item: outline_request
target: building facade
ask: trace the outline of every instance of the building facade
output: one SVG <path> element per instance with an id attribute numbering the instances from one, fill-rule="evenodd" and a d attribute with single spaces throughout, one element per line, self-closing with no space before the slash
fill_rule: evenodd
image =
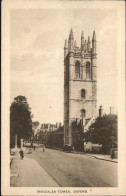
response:
<path id="1" fill-rule="evenodd" d="M 53 136 L 55 132 L 61 128 L 61 123 L 60 122 L 56 122 L 56 124 L 47 123 L 41 124 L 41 125 L 38 131 L 37 132 L 37 138 L 40 142 L 41 140 L 41 143 L 47 143 L 48 141 L 49 136 L 51 135 L 52 137 L 52 143 L 53 145 L 53 141 L 54 137 Z"/>
<path id="2" fill-rule="evenodd" d="M 66 39 L 65 41 L 64 52 L 64 145 L 67 144 L 72 145 L 73 143 L 72 126 L 72 122 L 77 121 L 82 121 L 83 127 L 85 127 L 87 123 L 88 123 L 96 116 L 97 110 L 97 72 L 96 55 L 97 57 L 96 50 L 96 38 L 95 31 L 93 32 L 92 43 L 91 45 L 90 37 L 88 37 L 87 41 L 84 37 L 84 34 L 82 30 L 81 39 L 81 45 L 82 46 L 78 47 L 76 41 L 74 41 L 74 38 L 72 28 L 69 36 L 68 43 Z"/>

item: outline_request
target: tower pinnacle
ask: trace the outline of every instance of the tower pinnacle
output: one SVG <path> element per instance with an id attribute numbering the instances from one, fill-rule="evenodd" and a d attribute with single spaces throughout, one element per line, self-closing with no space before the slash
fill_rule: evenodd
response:
<path id="1" fill-rule="evenodd" d="M 92 54 L 94 54 L 96 58 L 96 39 L 95 31 L 93 31 L 92 44 Z"/>
<path id="2" fill-rule="evenodd" d="M 81 34 L 81 39 L 84 39 L 84 35 L 83 30 Z"/>
<path id="3" fill-rule="evenodd" d="M 82 30 L 81 37 L 81 50 L 84 50 L 84 34 Z"/>
<path id="4" fill-rule="evenodd" d="M 65 40 L 64 48 L 67 48 L 67 40 Z"/>
<path id="5" fill-rule="evenodd" d="M 73 35 L 73 31 L 71 27 L 70 35 L 69 38 L 73 39 L 74 38 Z"/>
<path id="6" fill-rule="evenodd" d="M 95 30 L 93 32 L 93 36 L 92 41 L 96 41 L 96 37 Z"/>
<path id="7" fill-rule="evenodd" d="M 87 49 L 87 42 L 85 38 L 85 44 L 84 42 L 85 50 Z"/>
<path id="8" fill-rule="evenodd" d="M 76 49 L 77 43 L 76 45 L 76 41 L 75 39 L 74 46 Z"/>
<path id="9" fill-rule="evenodd" d="M 71 27 L 68 43 L 68 50 L 69 52 L 73 52 L 74 44 L 74 42 L 73 31 Z"/>
<path id="10" fill-rule="evenodd" d="M 87 49 L 90 50 L 90 42 L 91 44 L 90 40 L 90 36 L 88 36 L 88 38 Z"/>

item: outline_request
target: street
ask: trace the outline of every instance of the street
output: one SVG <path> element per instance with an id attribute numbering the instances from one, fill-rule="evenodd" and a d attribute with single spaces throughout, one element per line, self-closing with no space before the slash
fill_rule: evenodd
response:
<path id="1" fill-rule="evenodd" d="M 59 186 L 64 187 L 116 187 L 117 185 L 117 179 L 118 175 L 117 174 L 118 164 L 113 162 L 106 161 L 93 158 L 93 157 L 82 154 L 69 153 L 65 153 L 61 151 L 52 149 L 47 149 L 44 153 L 41 148 L 36 148 L 34 152 L 33 148 L 29 154 L 29 148 L 26 148 L 24 156 L 24 160 L 20 160 L 19 181 L 19 186 L 33 186 L 50 187 L 54 186 L 55 187 Z"/>

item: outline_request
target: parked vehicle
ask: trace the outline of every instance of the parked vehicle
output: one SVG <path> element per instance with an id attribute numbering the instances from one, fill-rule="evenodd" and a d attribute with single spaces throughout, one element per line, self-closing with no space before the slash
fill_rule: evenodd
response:
<path id="1" fill-rule="evenodd" d="M 114 158 L 118 158 L 118 152 L 117 148 L 111 148 L 110 153 L 112 160 Z"/>
<path id="2" fill-rule="evenodd" d="M 70 145 L 66 145 L 68 144 L 64 145 L 63 150 L 63 152 L 69 152 L 73 151 L 73 147 Z"/>

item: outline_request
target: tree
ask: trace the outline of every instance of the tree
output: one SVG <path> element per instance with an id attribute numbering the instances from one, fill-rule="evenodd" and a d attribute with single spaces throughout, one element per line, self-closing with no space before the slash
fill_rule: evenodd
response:
<path id="1" fill-rule="evenodd" d="M 72 129 L 73 143 L 75 150 L 83 151 L 83 144 L 84 146 L 83 142 L 84 144 L 83 139 L 83 127 L 81 123 L 81 120 L 78 124 L 76 121 L 73 121 L 71 127 Z M 76 138 L 77 136 L 77 140 Z"/>
<path id="2" fill-rule="evenodd" d="M 117 146 L 117 115 L 113 115 L 115 114 L 111 115 L 104 115 L 103 117 L 99 117 L 95 119 L 97 120 L 89 127 L 89 131 L 85 133 L 84 134 L 85 141 L 89 141 L 93 143 L 103 144 L 102 145 L 104 149 L 107 146 L 113 146 L 111 145 Z"/>
<path id="3" fill-rule="evenodd" d="M 32 121 L 32 125 L 35 127 L 38 127 L 40 123 L 37 121 L 33 122 Z"/>
<path id="4" fill-rule="evenodd" d="M 22 95 L 15 97 L 13 102 L 12 103 L 10 107 L 10 147 L 14 146 L 15 142 L 15 134 L 17 134 L 17 143 L 19 147 L 20 145 L 20 139 L 27 139 L 31 136 L 32 132 L 32 120 L 31 109 L 28 104 L 27 99 L 25 96 L 20 96 Z"/>

